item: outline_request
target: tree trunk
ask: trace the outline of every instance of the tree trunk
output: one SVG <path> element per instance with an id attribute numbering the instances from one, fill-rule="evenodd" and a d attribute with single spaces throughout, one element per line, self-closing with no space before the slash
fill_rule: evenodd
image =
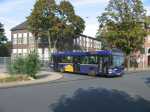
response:
<path id="1" fill-rule="evenodd" d="M 49 55 L 49 60 L 51 63 L 51 53 L 52 55 L 51 49 L 52 51 L 51 46 L 51 37 L 49 31 L 48 32 L 48 37 L 49 49 L 48 47 Z"/>
<path id="2" fill-rule="evenodd" d="M 37 53 L 38 51 L 38 34 L 34 34 L 34 37 L 33 37 L 35 41 L 34 42 L 34 49 Z"/>
<path id="3" fill-rule="evenodd" d="M 127 72 L 129 70 L 130 66 L 130 54 L 126 56 L 126 62 Z"/>
<path id="4" fill-rule="evenodd" d="M 35 38 L 35 49 L 37 53 L 38 47 L 38 40 L 39 39 Z"/>
<path id="5" fill-rule="evenodd" d="M 58 41 L 58 37 L 54 43 L 54 52 L 57 52 L 57 48 L 56 47 Z"/>

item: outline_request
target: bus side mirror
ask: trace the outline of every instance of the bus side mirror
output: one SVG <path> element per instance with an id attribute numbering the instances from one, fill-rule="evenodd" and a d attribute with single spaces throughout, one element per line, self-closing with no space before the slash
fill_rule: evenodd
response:
<path id="1" fill-rule="evenodd" d="M 121 70 L 122 69 L 126 68 L 124 66 L 124 62 L 121 66 Z"/>

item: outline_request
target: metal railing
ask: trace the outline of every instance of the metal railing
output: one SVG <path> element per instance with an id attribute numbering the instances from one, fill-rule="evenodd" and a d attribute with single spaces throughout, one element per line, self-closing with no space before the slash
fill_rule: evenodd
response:
<path id="1" fill-rule="evenodd" d="M 7 68 L 9 63 L 10 63 L 11 59 L 11 57 L 0 57 L 0 72 L 7 72 Z"/>

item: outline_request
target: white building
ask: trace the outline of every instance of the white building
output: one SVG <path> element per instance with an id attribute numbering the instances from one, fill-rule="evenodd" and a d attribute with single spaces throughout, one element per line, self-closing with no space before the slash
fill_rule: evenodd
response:
<path id="1" fill-rule="evenodd" d="M 12 47 L 12 55 L 13 57 L 18 56 L 24 56 L 30 52 L 30 51 L 34 50 L 35 46 L 35 40 L 33 34 L 28 31 L 27 26 L 27 22 L 24 22 L 20 24 L 11 29 L 11 33 Z M 75 46 L 76 45 L 80 46 L 81 49 L 79 49 L 83 51 L 100 50 L 101 48 L 101 42 L 98 40 L 94 38 L 88 36 L 82 35 L 79 36 L 79 37 L 73 40 Z M 39 39 L 38 44 L 38 50 L 39 56 L 41 60 L 48 60 L 49 55 L 48 50 L 48 41 L 46 40 L 41 42 Z"/>

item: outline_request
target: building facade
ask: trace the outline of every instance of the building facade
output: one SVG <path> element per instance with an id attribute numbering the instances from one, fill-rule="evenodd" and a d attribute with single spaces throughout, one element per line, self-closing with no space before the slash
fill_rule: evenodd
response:
<path id="1" fill-rule="evenodd" d="M 135 59 L 138 65 L 138 68 L 145 68 L 150 67 L 150 35 L 148 35 L 145 37 L 145 41 L 143 47 L 144 49 L 142 54 L 140 51 L 138 51 L 134 52 L 131 57 L 133 57 L 133 59 Z M 150 26 L 146 28 L 147 32 L 150 32 Z M 131 59 L 132 61 L 132 58 Z"/>
<path id="2" fill-rule="evenodd" d="M 35 49 L 35 39 L 31 32 L 30 33 L 27 29 L 27 22 L 23 22 L 25 23 L 22 23 L 11 29 L 11 33 L 12 49 L 12 57 L 20 56 L 24 56 L 26 55 Z M 47 43 L 43 43 L 43 47 L 40 42 L 38 45 L 38 51 L 40 59 L 48 60 L 48 49 L 47 45 L 48 47 Z"/>
<path id="3" fill-rule="evenodd" d="M 11 33 L 12 49 L 12 57 L 20 56 L 24 56 L 26 55 L 35 49 L 35 39 L 31 32 L 28 31 L 27 26 L 27 22 L 24 22 L 20 24 L 11 29 Z M 80 35 L 80 36 L 74 39 L 73 42 L 74 42 L 73 44 L 80 46 L 81 49 L 79 49 L 83 51 L 100 50 L 101 48 L 101 42 L 98 40 L 94 38 L 88 36 L 82 35 Z M 48 50 L 48 41 L 40 41 L 40 38 L 38 41 L 38 52 L 40 59 L 44 60 L 48 60 L 49 55 Z"/>
<path id="4" fill-rule="evenodd" d="M 145 45 L 144 43 L 145 53 L 145 62 L 144 62 L 146 66 L 147 64 L 147 67 L 150 67 L 150 35 L 148 35 L 145 39 Z M 147 32 L 150 32 L 150 25 L 147 29 Z"/>
<path id="5" fill-rule="evenodd" d="M 78 38 L 74 39 L 74 44 L 80 46 L 82 51 L 90 51 L 101 50 L 102 46 L 101 48 L 101 41 L 98 40 L 98 39 L 88 36 L 84 35 L 80 35 Z"/>

